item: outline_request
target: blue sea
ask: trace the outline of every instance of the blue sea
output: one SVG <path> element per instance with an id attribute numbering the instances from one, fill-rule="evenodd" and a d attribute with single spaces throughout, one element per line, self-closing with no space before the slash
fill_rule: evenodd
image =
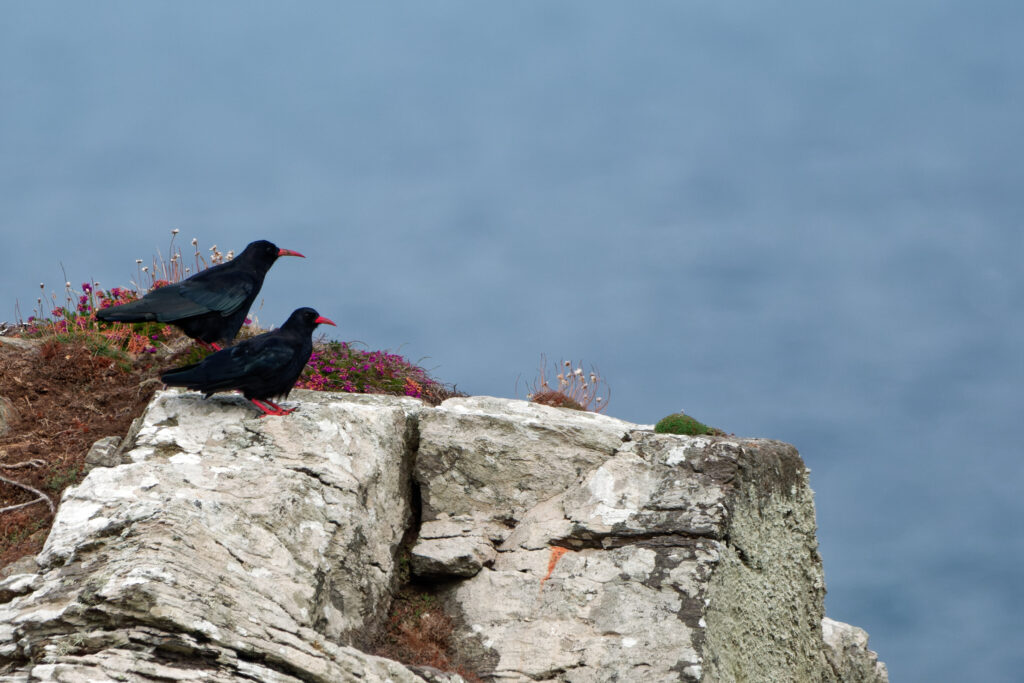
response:
<path id="1" fill-rule="evenodd" d="M 309 304 L 340 324 L 336 337 L 398 351 L 469 393 L 523 397 L 543 354 L 595 366 L 613 390 L 607 414 L 647 424 L 679 409 L 735 434 L 781 439 L 797 445 L 812 471 L 831 617 L 865 628 L 895 681 L 1020 681 L 1024 675 L 1024 275 L 1024 4 L 1007 2 L 813 3 L 799 0 L 778 5 L 752 2 L 344 3 L 3 2 L 0 29 L 0 320 L 30 315 L 40 290 L 63 297 L 64 281 L 125 285 L 136 276 L 136 261 L 167 251 L 172 228 L 187 255 L 190 240 L 235 250 L 260 237 L 308 255 L 276 264 L 255 311 L 262 324 L 280 324 L 293 308 Z"/>

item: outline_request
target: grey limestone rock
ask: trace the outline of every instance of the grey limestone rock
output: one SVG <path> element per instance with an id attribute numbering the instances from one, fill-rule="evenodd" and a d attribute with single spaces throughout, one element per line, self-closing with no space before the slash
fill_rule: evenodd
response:
<path id="1" fill-rule="evenodd" d="M 0 347 L 6 346 L 23 351 L 31 351 L 36 349 L 41 345 L 41 341 L 37 339 L 30 339 L 13 336 L 7 336 L 0 333 Z"/>
<path id="2" fill-rule="evenodd" d="M 108 436 L 100 439 L 93 443 L 85 457 L 85 467 L 86 473 L 96 467 L 113 467 L 122 463 L 120 457 L 121 451 L 120 446 L 123 438 L 119 436 Z"/>
<path id="3" fill-rule="evenodd" d="M 260 418 L 242 398 L 161 391 L 112 457 L 67 492 L 38 563 L 24 563 L 0 579 L 0 681 L 393 681 L 460 681 L 457 675 L 401 664 L 362 653 L 384 620 L 400 572 L 400 546 L 413 524 L 417 485 L 423 510 L 409 564 L 419 581 L 429 581 L 455 623 L 455 643 L 486 681 L 886 681 L 885 672 L 860 629 L 824 619 L 824 584 L 807 469 L 793 447 L 770 440 L 660 435 L 644 427 L 593 414 L 487 397 L 452 399 L 433 409 L 414 399 L 297 392 L 301 409 L 286 418 Z"/>
<path id="4" fill-rule="evenodd" d="M 411 569 L 414 575 L 425 577 L 441 577 L 448 576 L 469 577 L 475 575 L 484 565 L 493 562 L 496 552 L 494 545 L 486 535 L 480 533 L 480 528 L 470 516 L 459 519 L 444 518 L 423 523 L 419 531 L 418 539 L 411 551 Z"/>
<path id="5" fill-rule="evenodd" d="M 12 424 L 16 423 L 18 419 L 18 413 L 12 401 L 3 396 L 0 396 L 0 437 L 8 433 Z"/>
<path id="6" fill-rule="evenodd" d="M 822 622 L 823 638 L 826 646 L 825 655 L 835 675 L 835 680 L 845 683 L 888 683 L 888 673 L 885 664 L 878 661 L 878 654 L 868 649 L 868 634 L 862 629 L 825 617 Z"/>
<path id="7" fill-rule="evenodd" d="M 35 575 L 10 576 L 3 585 L 10 599 L 0 607 L 0 668 L 10 680 L 76 681 L 101 680 L 417 681 L 423 679 L 397 663 L 362 653 L 356 648 L 384 617 L 394 577 L 395 555 L 410 518 L 409 497 L 414 414 L 419 401 L 302 393 L 300 410 L 286 419 L 260 419 L 240 398 L 218 397 L 204 402 L 197 394 L 159 393 L 148 408 L 124 466 L 96 468 L 77 486 L 67 490 Z"/>
<path id="8" fill-rule="evenodd" d="M 491 565 L 442 589 L 442 598 L 457 618 L 460 646 L 486 664 L 495 681 L 712 681 L 837 680 L 822 642 L 824 580 L 816 543 L 813 501 L 803 462 L 793 447 L 768 440 L 662 435 L 611 420 L 594 423 L 588 438 L 577 414 L 563 409 L 528 407 L 494 399 L 465 399 L 423 418 L 416 476 L 421 485 L 425 516 L 464 515 L 465 545 L 490 536 L 498 551 Z M 458 543 L 449 525 L 446 543 Z"/>
<path id="9" fill-rule="evenodd" d="M 637 425 L 597 414 L 491 397 L 450 398 L 436 409 L 424 412 L 420 418 L 420 446 L 417 457 L 416 476 L 422 487 L 424 521 L 430 521 L 445 513 L 452 516 L 469 515 L 489 522 L 491 531 L 506 529 L 522 514 L 552 494 L 552 490 L 598 466 L 619 447 L 625 435 Z"/>

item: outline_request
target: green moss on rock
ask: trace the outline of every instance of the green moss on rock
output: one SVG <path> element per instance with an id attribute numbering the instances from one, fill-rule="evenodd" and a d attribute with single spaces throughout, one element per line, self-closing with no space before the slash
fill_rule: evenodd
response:
<path id="1" fill-rule="evenodd" d="M 720 435 L 724 433 L 721 430 L 705 425 L 694 418 L 683 413 L 673 413 L 661 419 L 655 426 L 655 433 L 663 433 L 693 435 Z"/>

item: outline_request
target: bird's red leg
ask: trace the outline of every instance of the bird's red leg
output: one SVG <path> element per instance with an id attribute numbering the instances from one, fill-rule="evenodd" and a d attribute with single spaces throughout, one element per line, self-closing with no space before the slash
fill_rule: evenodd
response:
<path id="1" fill-rule="evenodd" d="M 295 408 L 286 409 L 279 405 L 269 400 L 265 399 L 264 398 L 263 402 L 269 405 L 278 411 L 280 411 L 279 414 L 284 415 L 290 414 L 296 410 Z"/>
<path id="2" fill-rule="evenodd" d="M 219 344 L 215 343 L 208 343 L 204 341 L 198 340 L 197 341 L 198 344 L 209 351 L 218 351 L 223 349 Z"/>
<path id="3" fill-rule="evenodd" d="M 248 400 L 263 412 L 257 417 L 262 418 L 268 416 L 279 416 L 288 413 L 282 413 L 279 407 L 271 408 L 258 399 L 250 399 Z"/>

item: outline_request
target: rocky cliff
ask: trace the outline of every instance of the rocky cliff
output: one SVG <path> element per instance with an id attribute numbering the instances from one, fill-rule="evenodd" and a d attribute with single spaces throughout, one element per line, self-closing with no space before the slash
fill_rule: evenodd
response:
<path id="1" fill-rule="evenodd" d="M 461 677 L 365 654 L 385 620 L 406 559 L 420 584 L 430 584 L 455 625 L 455 643 L 484 681 L 886 681 L 887 677 L 861 630 L 824 618 L 824 583 L 806 467 L 792 446 L 768 440 L 659 435 L 647 428 L 604 416 L 487 397 L 451 399 L 434 409 L 412 399 L 298 392 L 301 410 L 286 418 L 259 419 L 241 399 L 161 391 L 122 445 L 100 444 L 91 459 L 104 463 L 67 492 L 43 552 L 0 583 L 0 681 L 458 681 Z"/>

